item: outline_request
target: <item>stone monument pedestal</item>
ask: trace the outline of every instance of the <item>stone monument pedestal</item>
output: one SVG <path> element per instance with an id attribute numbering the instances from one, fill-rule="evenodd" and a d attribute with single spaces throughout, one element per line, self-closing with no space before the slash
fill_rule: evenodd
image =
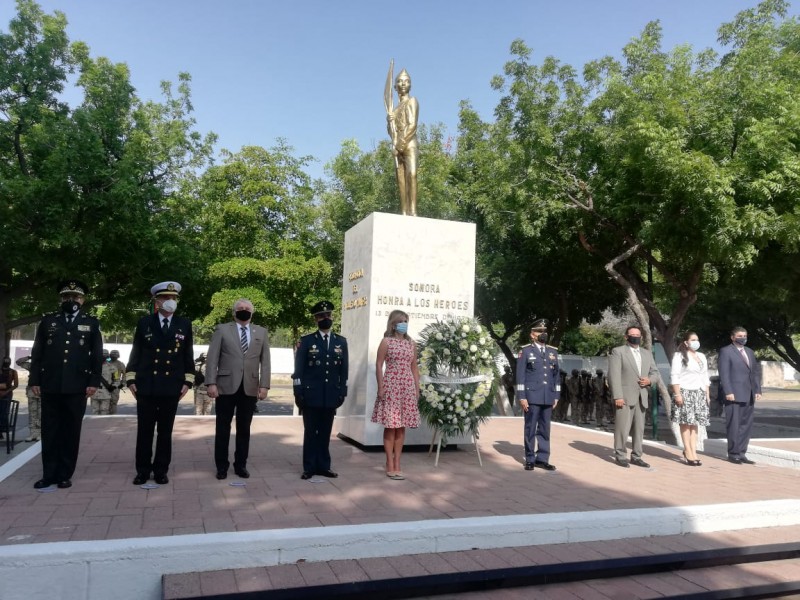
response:
<path id="1" fill-rule="evenodd" d="M 397 308 L 409 314 L 409 335 L 416 340 L 426 325 L 448 315 L 473 317 L 475 267 L 476 229 L 474 224 L 374 212 L 345 233 L 345 244 L 341 331 L 348 341 L 349 357 L 349 382 L 347 399 L 337 413 L 336 428 L 340 436 L 364 446 L 383 446 L 383 427 L 370 421 L 377 393 L 375 369 L 377 349 L 385 331 L 389 314 Z M 434 433 L 423 421 L 419 429 L 406 429 L 406 445 L 430 444 Z M 449 439 L 450 443 L 472 443 L 471 435 Z"/>

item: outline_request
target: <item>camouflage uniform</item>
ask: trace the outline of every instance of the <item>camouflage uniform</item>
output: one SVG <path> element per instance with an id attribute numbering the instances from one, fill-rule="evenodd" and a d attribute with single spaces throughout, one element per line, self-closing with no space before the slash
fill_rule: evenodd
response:
<path id="1" fill-rule="evenodd" d="M 212 399 L 208 396 L 206 383 L 204 383 L 206 370 L 206 364 L 204 359 L 204 355 L 201 355 L 201 360 L 196 361 L 195 383 L 194 392 L 195 415 L 211 415 L 213 412 L 213 404 Z"/>
<path id="2" fill-rule="evenodd" d="M 578 369 L 573 369 L 571 377 L 566 380 L 566 383 L 570 405 L 570 420 L 575 424 L 579 424 L 580 420 L 579 416 L 580 410 L 580 377 Z"/>
<path id="3" fill-rule="evenodd" d="M 126 367 L 124 363 L 119 360 L 119 353 L 116 351 L 111 351 L 110 355 L 112 359 L 110 364 L 114 366 L 116 370 L 112 384 L 113 389 L 111 393 L 111 397 L 110 414 L 114 415 L 117 414 L 117 406 L 119 401 L 121 389 L 124 384 Z"/>
<path id="4" fill-rule="evenodd" d="M 596 376 L 592 379 L 592 386 L 594 397 L 595 415 L 598 426 L 602 426 L 605 419 L 609 418 L 607 411 L 607 404 L 606 400 L 607 394 L 607 384 L 606 379 L 602 370 L 598 369 L 596 372 Z"/>
<path id="5" fill-rule="evenodd" d="M 30 436 L 24 441 L 29 442 L 38 441 L 41 437 L 41 397 L 35 395 L 29 382 L 26 388 L 26 394 L 28 405 L 29 422 Z M 18 359 L 16 363 L 18 366 L 30 372 L 31 360 L 29 356 Z"/>
<path id="6" fill-rule="evenodd" d="M 101 372 L 102 379 L 96 393 L 91 398 L 92 415 L 107 415 L 111 414 L 112 382 L 116 369 L 110 361 L 103 361 Z"/>

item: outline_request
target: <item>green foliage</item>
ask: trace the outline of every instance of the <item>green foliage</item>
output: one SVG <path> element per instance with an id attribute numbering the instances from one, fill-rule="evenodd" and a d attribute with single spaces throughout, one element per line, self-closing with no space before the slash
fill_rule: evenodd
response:
<path id="1" fill-rule="evenodd" d="M 609 353 L 611 349 L 620 345 L 622 339 L 619 331 L 599 325 L 583 324 L 565 333 L 560 349 L 562 353 L 574 354 L 584 356 L 603 356 Z"/>
<path id="2" fill-rule="evenodd" d="M 189 76 L 181 73 L 176 94 L 168 83 L 163 83 L 164 102 L 141 102 L 130 83 L 127 66 L 91 56 L 84 43 L 69 43 L 64 14 L 46 15 L 33 0 L 18 0 L 18 14 L 9 24 L 8 31 L 0 33 L 0 109 L 5 117 L 0 123 L 0 194 L 0 253 L 4 260 L 0 270 L 0 330 L 33 321 L 57 301 L 52 290 L 60 279 L 70 276 L 82 277 L 91 286 L 91 302 L 102 303 L 115 299 L 103 316 L 108 325 L 131 324 L 138 315 L 132 308 L 143 305 L 155 274 L 179 277 L 190 244 L 163 214 L 174 185 L 189 170 L 203 166 L 208 158 L 214 137 L 197 134 L 191 112 Z M 70 73 L 75 73 L 84 99 L 74 109 L 58 99 Z"/>
<path id="3" fill-rule="evenodd" d="M 596 257 L 667 344 L 668 352 L 686 314 L 706 285 L 712 285 L 718 271 L 738 272 L 751 266 L 765 246 L 775 240 L 791 249 L 797 246 L 800 120 L 800 30 L 795 20 L 779 20 L 786 14 L 786 3 L 768 0 L 720 29 L 720 39 L 730 50 L 721 58 L 708 49 L 697 53 L 685 46 L 663 51 L 661 25 L 652 22 L 623 49 L 622 60 L 607 57 L 586 65 L 580 78 L 577 70 L 550 57 L 534 65 L 531 51 L 521 40 L 511 44 L 512 59 L 491 85 L 503 94 L 495 110 L 496 122 L 485 123 L 467 106 L 462 108 L 458 154 L 460 195 L 491 231 L 499 231 L 506 222 L 525 248 L 527 240 L 541 244 L 554 230 L 565 233 Z M 561 267 L 546 290 L 558 289 L 558 281 L 568 269 Z M 653 286 L 644 281 L 648 267 L 654 272 Z"/>

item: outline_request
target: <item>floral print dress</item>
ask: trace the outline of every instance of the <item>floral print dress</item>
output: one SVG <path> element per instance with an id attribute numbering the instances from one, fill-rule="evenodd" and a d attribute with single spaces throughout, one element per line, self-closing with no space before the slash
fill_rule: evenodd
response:
<path id="1" fill-rule="evenodd" d="M 416 360 L 414 345 L 411 341 L 390 337 L 388 341 L 384 374 L 384 397 L 377 397 L 371 419 L 373 423 L 379 423 L 388 428 L 395 428 L 406 427 L 415 428 L 419 427 L 420 419 L 416 389 L 414 378 L 411 368 L 412 362 Z"/>

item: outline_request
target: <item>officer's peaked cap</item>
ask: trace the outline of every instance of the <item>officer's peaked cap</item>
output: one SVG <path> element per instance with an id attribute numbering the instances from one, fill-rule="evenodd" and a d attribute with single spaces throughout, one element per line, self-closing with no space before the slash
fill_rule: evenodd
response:
<path id="1" fill-rule="evenodd" d="M 60 282 L 57 287 L 57 292 L 59 295 L 66 294 L 73 294 L 86 295 L 88 291 L 88 286 L 83 282 L 76 279 L 68 279 Z"/>
<path id="2" fill-rule="evenodd" d="M 166 281 L 157 284 L 151 287 L 151 294 L 154 298 L 160 295 L 179 295 L 182 287 L 178 282 L 172 281 Z"/>
<path id="3" fill-rule="evenodd" d="M 321 313 L 326 313 L 334 311 L 334 306 L 332 302 L 325 300 L 322 301 L 318 302 L 311 307 L 310 311 L 312 315 L 317 315 Z"/>
<path id="4" fill-rule="evenodd" d="M 532 326 L 531 324 L 531 329 L 547 329 L 549 326 L 549 322 L 546 318 L 541 318 L 533 321 Z"/>

